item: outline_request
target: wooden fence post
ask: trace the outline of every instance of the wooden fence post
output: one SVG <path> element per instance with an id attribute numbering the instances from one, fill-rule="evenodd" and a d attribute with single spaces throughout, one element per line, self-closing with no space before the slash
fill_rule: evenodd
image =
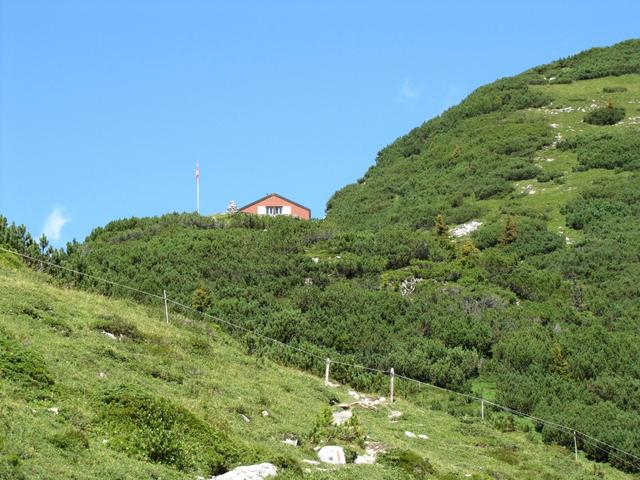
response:
<path id="1" fill-rule="evenodd" d="M 485 418 L 484 401 L 484 399 L 481 399 L 481 418 L 484 422 Z"/>
<path id="2" fill-rule="evenodd" d="M 330 358 L 326 358 L 325 375 L 324 382 L 325 380 L 325 385 L 329 386 L 330 366 Z"/>
<path id="3" fill-rule="evenodd" d="M 578 462 L 578 455 L 577 440 L 576 431 L 574 431 L 573 434 L 574 447 L 574 451 L 575 461 Z"/>
<path id="4" fill-rule="evenodd" d="M 168 324 L 169 322 L 168 306 L 166 290 L 163 290 L 163 295 L 165 311 L 165 319 Z"/>
<path id="5" fill-rule="evenodd" d="M 393 366 L 390 370 L 390 403 L 394 403 L 394 384 L 395 374 Z"/>

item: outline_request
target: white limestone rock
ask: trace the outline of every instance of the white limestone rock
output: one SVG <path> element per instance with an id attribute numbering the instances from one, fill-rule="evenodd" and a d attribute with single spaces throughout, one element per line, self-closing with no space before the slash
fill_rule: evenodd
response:
<path id="1" fill-rule="evenodd" d="M 320 449 L 317 453 L 318 457 L 321 461 L 325 463 L 337 465 L 341 465 L 346 464 L 346 459 L 344 451 L 342 447 L 338 446 L 325 446 Z"/>
<path id="2" fill-rule="evenodd" d="M 454 237 L 460 237 L 468 235 L 478 229 L 483 223 L 475 220 L 470 221 L 455 227 L 451 230 L 451 235 Z"/>
<path id="3" fill-rule="evenodd" d="M 403 415 L 402 412 L 393 410 L 389 413 L 388 418 L 391 420 L 396 420 L 402 416 Z"/>
<path id="4" fill-rule="evenodd" d="M 353 463 L 358 464 L 375 464 L 376 462 L 376 458 L 375 456 L 367 455 L 358 455 Z"/>
<path id="5" fill-rule="evenodd" d="M 211 480 L 262 480 L 268 477 L 277 476 L 277 470 L 276 466 L 270 463 L 255 464 L 257 465 L 241 466 L 236 468 L 222 475 L 211 477 Z"/>
<path id="6" fill-rule="evenodd" d="M 352 418 L 353 415 L 350 409 L 337 412 L 333 412 L 332 417 L 333 415 L 333 424 L 336 425 L 341 425 L 345 424 L 348 420 Z"/>

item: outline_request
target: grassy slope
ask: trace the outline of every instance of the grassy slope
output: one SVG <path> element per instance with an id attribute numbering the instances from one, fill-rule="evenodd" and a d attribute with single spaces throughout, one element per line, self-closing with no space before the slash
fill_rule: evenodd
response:
<path id="1" fill-rule="evenodd" d="M 327 389 L 319 378 L 244 354 L 235 341 L 210 324 L 194 322 L 172 312 L 172 324 L 163 323 L 161 309 L 53 286 L 47 276 L 25 270 L 16 260 L 0 256 L 0 333 L 18 341 L 30 351 L 40 353 L 55 384 L 43 393 L 0 377 L 0 478 L 105 478 L 195 478 L 196 472 L 184 473 L 170 467 L 137 460 L 110 448 L 109 438 L 96 427 L 96 396 L 107 387 L 120 384 L 135 384 L 152 395 L 166 399 L 187 409 L 205 422 L 227 430 L 234 442 L 249 444 L 261 452 L 256 459 L 268 462 L 279 456 L 294 459 L 315 458 L 310 444 L 295 448 L 279 442 L 287 432 L 301 436 L 310 431 L 316 415 L 333 394 L 347 401 L 347 388 Z M 502 433 L 476 418 L 457 419 L 439 411 L 421 409 L 400 399 L 394 407 L 405 413 L 398 423 L 389 423 L 387 407 L 357 413 L 369 437 L 390 447 L 410 448 L 431 461 L 438 473 L 434 478 L 513 478 L 586 479 L 601 471 L 609 479 L 635 478 L 604 465 L 597 465 L 583 459 L 576 465 L 567 449 L 542 444 L 536 435 L 519 432 Z M 347 478 L 360 479 L 405 478 L 403 472 L 386 467 L 349 465 L 336 470 L 304 472 L 305 478 Z M 141 342 L 111 340 L 93 327 L 97 320 L 116 316 L 135 326 L 142 334 Z M 88 440 L 88 448 L 64 448 L 54 439 L 70 430 L 83 432 Z M 410 439 L 404 436 L 404 430 L 429 434 L 430 440 Z M 441 394 L 427 393 L 424 400 L 445 401 Z M 298 477 L 304 473 L 289 470 L 283 477 Z M 46 410 L 52 406 L 59 407 L 59 416 Z M 249 424 L 242 419 L 239 411 L 252 418 Z M 264 408 L 271 413 L 267 418 L 259 414 Z"/>
<path id="2" fill-rule="evenodd" d="M 554 132 L 563 139 L 569 139 L 581 133 L 601 132 L 610 132 L 619 129 L 634 129 L 640 136 L 640 75 L 629 74 L 621 76 L 578 81 L 572 84 L 562 84 L 531 87 L 553 96 L 554 102 L 550 106 L 531 110 L 535 114 L 542 115 L 549 125 L 553 124 Z M 561 151 L 552 146 L 537 151 L 534 155 L 536 165 L 542 170 L 547 172 L 561 174 L 564 182 L 559 184 L 553 181 L 541 183 L 535 179 L 531 179 L 514 182 L 516 192 L 520 193 L 529 187 L 530 194 L 524 193 L 511 204 L 515 206 L 521 206 L 544 214 L 548 219 L 548 229 L 564 233 L 569 240 L 574 242 L 582 238 L 581 232 L 569 228 L 561 211 L 563 206 L 575 198 L 578 193 L 595 180 L 617 175 L 628 176 L 631 172 L 617 172 L 613 170 L 592 168 L 585 171 L 572 171 L 578 164 L 576 153 L 569 151 Z M 591 110 L 593 105 L 606 106 L 609 100 L 625 108 L 628 116 L 620 123 L 612 126 L 594 126 L 583 122 L 584 110 Z M 479 219 L 483 221 L 490 220 L 500 215 L 500 206 L 504 203 L 504 199 L 490 199 L 478 201 L 486 208 L 486 213 Z M 625 87 L 627 92 L 603 93 L 603 87 Z M 572 111 L 561 111 L 571 106 Z"/>

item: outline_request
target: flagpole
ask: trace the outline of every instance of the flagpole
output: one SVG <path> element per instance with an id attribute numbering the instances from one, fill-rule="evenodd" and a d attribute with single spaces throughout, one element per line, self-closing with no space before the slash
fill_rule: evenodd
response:
<path id="1" fill-rule="evenodd" d="M 199 207 L 200 203 L 199 198 L 199 181 L 200 177 L 199 172 L 199 165 L 197 162 L 196 169 L 196 209 L 198 214 L 200 213 L 200 209 Z"/>

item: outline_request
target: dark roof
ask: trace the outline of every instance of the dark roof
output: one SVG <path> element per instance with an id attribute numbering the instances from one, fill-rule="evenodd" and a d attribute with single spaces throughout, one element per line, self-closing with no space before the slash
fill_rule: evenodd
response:
<path id="1" fill-rule="evenodd" d="M 311 210 L 308 208 L 279 194 L 275 193 L 270 193 L 244 206 L 239 209 L 241 211 L 272 196 L 275 196 L 285 201 L 295 205 L 299 207 L 308 211 L 311 217 Z"/>

